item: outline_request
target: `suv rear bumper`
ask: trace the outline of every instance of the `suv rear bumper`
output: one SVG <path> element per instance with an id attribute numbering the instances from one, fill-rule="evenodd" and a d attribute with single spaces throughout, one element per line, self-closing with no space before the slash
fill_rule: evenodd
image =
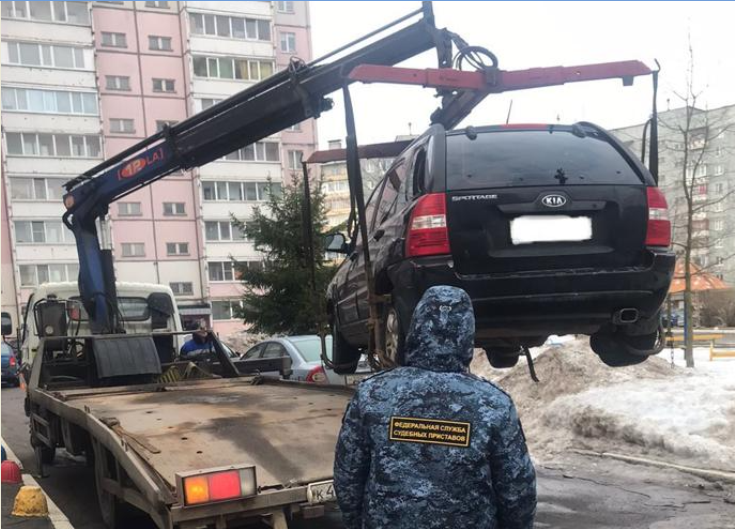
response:
<path id="1" fill-rule="evenodd" d="M 438 285 L 451 285 L 466 289 L 472 300 L 475 311 L 477 344 L 499 337 L 538 336 L 552 334 L 591 334 L 612 321 L 613 314 L 622 309 L 632 308 L 638 310 L 641 318 L 653 318 L 664 301 L 673 276 L 675 257 L 672 251 L 646 251 L 646 262 L 643 266 L 620 269 L 601 269 L 553 270 L 507 274 L 477 275 L 460 275 L 454 270 L 446 256 L 430 257 L 403 261 L 391 270 L 390 277 L 399 301 L 397 309 L 407 329 L 414 308 L 426 289 Z"/>

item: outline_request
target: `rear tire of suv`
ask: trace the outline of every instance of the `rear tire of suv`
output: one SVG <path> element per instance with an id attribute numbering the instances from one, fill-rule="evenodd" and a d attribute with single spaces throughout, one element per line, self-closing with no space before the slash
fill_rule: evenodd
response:
<path id="1" fill-rule="evenodd" d="M 631 336 L 619 334 L 595 334 L 590 337 L 590 345 L 592 349 L 600 358 L 605 364 L 611 367 L 622 367 L 636 365 L 646 361 L 649 356 L 656 354 L 655 350 L 658 332 L 649 335 Z"/>
<path id="2" fill-rule="evenodd" d="M 398 312 L 393 305 L 386 305 L 383 311 L 382 326 L 382 341 L 381 345 L 386 356 L 397 365 L 403 365 L 404 361 L 405 336 L 400 316 Z"/>
<path id="3" fill-rule="evenodd" d="M 507 348 L 499 348 L 495 347 L 493 348 L 486 348 L 485 351 L 487 358 L 491 366 L 496 369 L 505 369 L 513 367 L 518 364 L 521 352 L 519 349 Z"/>
<path id="4" fill-rule="evenodd" d="M 354 374 L 357 368 L 361 355 L 361 351 L 347 342 L 342 335 L 335 317 L 331 323 L 331 328 L 333 340 L 332 359 L 334 366 L 333 371 L 340 375 Z"/>

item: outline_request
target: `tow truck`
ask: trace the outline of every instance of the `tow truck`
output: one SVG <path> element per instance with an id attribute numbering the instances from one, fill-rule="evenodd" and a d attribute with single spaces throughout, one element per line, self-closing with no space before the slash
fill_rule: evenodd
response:
<path id="1" fill-rule="evenodd" d="M 209 333 L 214 355 L 197 365 L 179 361 L 174 345 L 176 332 L 162 331 L 173 312 L 169 300 L 154 297 L 147 301 L 155 316 L 150 333 L 128 333 L 117 299 L 112 251 L 101 244 L 97 225 L 103 226 L 111 203 L 174 172 L 198 167 L 332 108 L 328 94 L 342 89 L 346 97 L 347 155 L 356 229 L 365 237 L 365 216 L 355 126 L 348 86 L 354 81 L 385 81 L 393 65 L 432 49 L 437 53 L 439 70 L 426 70 L 427 78 L 412 71 L 394 70 L 400 81 L 437 87 L 443 103 L 431 119 L 453 128 L 489 93 L 586 80 L 635 76 L 652 73 L 639 62 L 533 70 L 517 75 L 499 70 L 495 61 L 485 69 L 477 57 L 493 55 L 466 44 L 458 35 L 435 26 L 431 2 L 423 2 L 421 8 L 308 64 L 294 59 L 288 68 L 210 108 L 160 132 L 123 151 L 66 183 L 64 224 L 74 233 L 80 263 L 79 290 L 91 333 L 73 332 L 80 309 L 75 300 L 38 299 L 32 308 L 40 339 L 27 387 L 27 412 L 30 418 L 31 439 L 40 466 L 51 463 L 57 448 L 86 457 L 94 470 L 99 505 L 105 524 L 112 529 L 130 526 L 126 519 L 132 509 L 148 514 L 159 528 L 240 527 L 263 522 L 284 529 L 290 516 L 318 517 L 335 495 L 331 484 L 334 445 L 351 389 L 322 387 L 260 376 L 261 371 L 278 371 L 288 376 L 288 365 L 276 360 L 232 361 L 215 334 Z M 477 67 L 476 73 L 452 70 L 464 60 Z M 365 243 L 366 273 L 370 271 L 369 248 Z M 380 368 L 381 351 L 369 350 Z M 371 307 L 380 302 L 379 296 L 371 296 Z M 453 64 L 454 46 L 461 60 Z"/>

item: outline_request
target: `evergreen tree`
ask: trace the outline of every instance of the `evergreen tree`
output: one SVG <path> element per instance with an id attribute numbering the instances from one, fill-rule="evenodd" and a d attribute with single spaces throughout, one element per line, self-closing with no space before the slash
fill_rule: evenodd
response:
<path id="1" fill-rule="evenodd" d="M 304 206 L 305 200 L 303 182 L 300 178 L 293 177 L 291 185 L 284 186 L 281 193 L 270 193 L 266 208 L 256 207 L 251 219 L 244 223 L 233 217 L 234 222 L 254 244 L 256 250 L 264 255 L 263 266 L 247 266 L 243 263 L 234 263 L 244 286 L 243 306 L 239 314 L 254 333 L 295 335 L 317 333 L 318 319 L 325 302 L 326 288 L 337 268 L 324 260 L 324 240 L 327 230 L 323 196 L 319 182 L 310 182 L 311 219 L 316 277 L 316 293 L 313 292 L 309 257 L 304 240 Z"/>

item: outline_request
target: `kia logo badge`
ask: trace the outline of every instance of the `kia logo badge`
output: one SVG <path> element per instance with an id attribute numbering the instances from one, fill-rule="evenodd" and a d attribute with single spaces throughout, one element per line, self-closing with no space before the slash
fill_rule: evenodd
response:
<path id="1" fill-rule="evenodd" d="M 552 208 L 556 208 L 564 206 L 567 202 L 567 198 L 565 196 L 557 194 L 551 194 L 543 197 L 541 202 L 544 206 Z"/>

